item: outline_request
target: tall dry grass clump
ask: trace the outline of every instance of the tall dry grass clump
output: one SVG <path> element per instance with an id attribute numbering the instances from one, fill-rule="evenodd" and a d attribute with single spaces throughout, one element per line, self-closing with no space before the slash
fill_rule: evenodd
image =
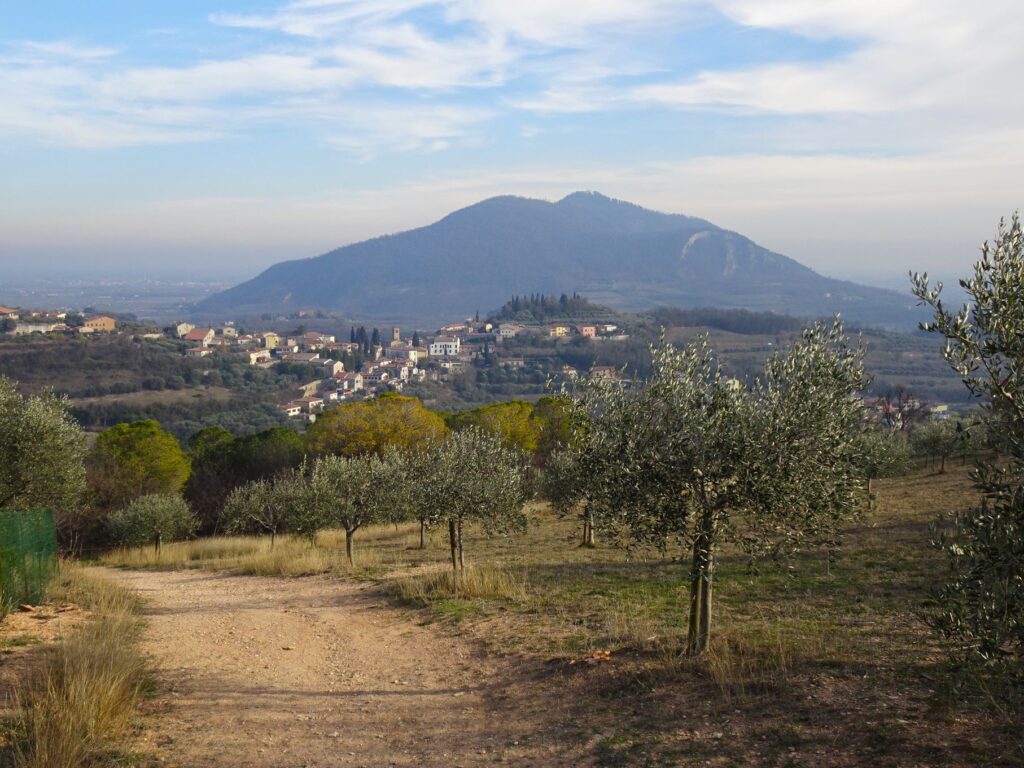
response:
<path id="1" fill-rule="evenodd" d="M 52 591 L 52 599 L 75 602 L 94 613 L 79 629 L 46 652 L 40 665 L 16 685 L 14 693 L 15 713 L 11 729 L 12 761 L 17 768 L 76 768 L 87 764 L 104 746 L 108 739 L 123 731 L 137 706 L 146 681 L 146 666 L 137 642 L 141 627 L 139 598 L 129 591 L 90 574 L 76 566 L 64 564 L 57 584 Z"/>
<path id="2" fill-rule="evenodd" d="M 820 636 L 785 631 L 781 628 L 760 624 L 745 628 L 734 627 L 723 631 L 704 657 L 690 662 L 700 665 L 707 676 L 717 687 L 725 700 L 741 699 L 766 694 L 774 694 L 788 686 L 796 673 L 807 668 L 812 659 L 820 657 L 824 652 L 823 641 Z"/>
<path id="3" fill-rule="evenodd" d="M 446 568 L 393 580 L 388 586 L 390 592 L 405 602 L 420 606 L 427 606 L 438 601 L 454 599 L 470 600 L 485 599 L 518 602 L 525 601 L 528 596 L 525 578 L 521 575 L 499 568 L 470 566 L 457 574 Z"/>

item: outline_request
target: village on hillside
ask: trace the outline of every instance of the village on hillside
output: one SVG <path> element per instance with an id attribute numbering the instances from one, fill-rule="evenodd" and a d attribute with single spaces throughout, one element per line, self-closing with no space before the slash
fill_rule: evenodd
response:
<path id="1" fill-rule="evenodd" d="M 186 322 L 176 323 L 166 329 L 167 334 L 187 342 L 184 354 L 191 357 L 205 357 L 221 352 L 246 354 L 251 365 L 258 367 L 292 364 L 309 366 L 322 375 L 298 388 L 293 398 L 277 405 L 286 416 L 313 422 L 318 414 L 340 403 L 389 391 L 400 392 L 410 383 L 444 382 L 483 356 L 490 358 L 495 364 L 513 369 L 523 367 L 527 362 L 521 357 L 502 353 L 509 340 L 525 334 L 557 339 L 575 336 L 588 339 L 626 340 L 628 336 L 615 324 L 532 324 L 505 322 L 498 324 L 476 318 L 445 324 L 429 337 L 416 332 L 405 338 L 398 326 L 391 327 L 391 339 L 382 339 L 376 329 L 372 337 L 366 337 L 365 330 L 353 328 L 348 341 L 339 341 L 334 335 L 313 331 L 291 334 L 273 332 L 239 333 L 233 322 L 215 326 L 195 326 Z M 616 367 L 595 365 L 587 373 L 593 378 L 616 378 L 622 374 Z M 574 378 L 579 372 L 571 366 L 563 366 L 558 374 Z"/>
<path id="2" fill-rule="evenodd" d="M 411 334 L 392 325 L 389 335 L 352 326 L 345 341 L 330 333 L 299 326 L 288 333 L 280 330 L 250 330 L 232 321 L 204 326 L 178 320 L 162 328 L 127 316 L 0 306 L 0 338 L 29 340 L 25 337 L 74 338 L 129 336 L 138 340 L 171 340 L 179 342 L 182 356 L 192 359 L 231 357 L 255 368 L 289 372 L 298 376 L 299 384 L 277 397 L 276 409 L 291 421 L 312 423 L 323 412 L 344 403 L 413 388 L 411 393 L 422 397 L 425 387 L 434 394 L 453 391 L 461 374 L 478 369 L 495 370 L 521 390 L 529 380 L 542 388 L 551 382 L 564 383 L 580 377 L 608 380 L 626 379 L 633 374 L 618 365 L 601 364 L 602 350 L 611 350 L 614 345 L 594 347 L 590 344 L 630 341 L 630 331 L 608 318 L 541 321 L 469 318 L 445 324 L 431 333 L 414 329 Z M 899 429 L 909 413 L 926 412 L 931 419 L 944 420 L 950 416 L 950 405 L 924 401 L 904 391 L 871 398 L 870 405 L 878 420 Z M 555 354 L 553 345 L 581 345 L 579 349 L 591 349 L 584 364 L 571 365 Z M 285 322 L 328 319 L 310 309 L 269 322 L 280 328 Z M 585 315 L 601 316 L 586 300 L 574 295 L 570 301 L 586 307 Z M 539 296 L 533 307 L 549 300 Z"/>

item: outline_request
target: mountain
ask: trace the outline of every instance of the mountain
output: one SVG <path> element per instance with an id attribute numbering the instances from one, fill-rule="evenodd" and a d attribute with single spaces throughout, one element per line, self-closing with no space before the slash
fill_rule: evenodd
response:
<path id="1" fill-rule="evenodd" d="M 908 328 L 918 318 L 911 297 L 890 291 L 827 278 L 787 257 L 765 249 L 745 237 L 698 218 L 656 212 L 594 193 L 576 192 L 555 203 L 509 196 L 495 197 L 457 211 L 429 226 L 348 245 L 317 257 L 278 263 L 249 281 L 207 298 L 195 307 L 197 316 L 206 316 L 317 308 L 365 320 L 428 323 L 498 308 L 511 294 L 578 292 L 617 309 L 637 311 L 658 305 L 736 307 L 810 317 L 828 316 L 836 312 L 856 323 Z"/>

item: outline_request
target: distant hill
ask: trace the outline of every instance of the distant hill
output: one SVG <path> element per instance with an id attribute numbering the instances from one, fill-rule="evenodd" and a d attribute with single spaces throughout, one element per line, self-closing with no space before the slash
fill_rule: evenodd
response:
<path id="1" fill-rule="evenodd" d="M 278 263 L 253 279 L 205 299 L 194 308 L 198 315 L 218 315 L 316 308 L 344 313 L 348 317 L 426 324 L 496 308 L 512 294 L 579 292 L 619 310 L 638 310 L 657 306 L 741 308 L 810 317 L 828 316 L 838 311 L 855 323 L 910 328 L 917 318 L 913 298 L 890 291 L 827 278 L 787 257 L 765 249 L 745 237 L 697 218 L 656 212 L 594 193 L 577 192 L 555 203 L 509 196 L 492 198 L 457 211 L 429 226 L 349 245 L 314 258 Z"/>

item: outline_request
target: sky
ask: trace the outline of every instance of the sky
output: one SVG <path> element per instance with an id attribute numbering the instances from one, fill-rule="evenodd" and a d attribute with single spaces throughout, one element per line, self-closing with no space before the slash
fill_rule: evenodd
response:
<path id="1" fill-rule="evenodd" d="M 574 190 L 593 190 L 655 209 L 704 217 L 827 274 L 883 285 L 905 285 L 907 269 L 963 275 L 999 221 L 1024 203 L 1024 14 L 1015 0 L 447 0 L 43 0 L 0 6 L 0 281 L 32 276 L 143 275 L 243 281 L 276 261 L 313 256 L 343 244 L 428 223 L 455 209 L 494 195 L 513 194 L 556 200 Z"/>

